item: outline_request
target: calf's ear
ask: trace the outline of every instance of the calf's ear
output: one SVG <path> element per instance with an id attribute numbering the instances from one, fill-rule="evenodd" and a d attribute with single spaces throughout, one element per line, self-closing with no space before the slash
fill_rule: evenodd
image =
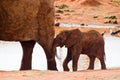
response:
<path id="1" fill-rule="evenodd" d="M 81 31 L 78 29 L 73 29 L 75 30 L 71 30 L 69 34 L 65 43 L 65 47 L 69 48 L 70 47 L 78 43 L 79 40 L 80 42 L 81 35 Z"/>

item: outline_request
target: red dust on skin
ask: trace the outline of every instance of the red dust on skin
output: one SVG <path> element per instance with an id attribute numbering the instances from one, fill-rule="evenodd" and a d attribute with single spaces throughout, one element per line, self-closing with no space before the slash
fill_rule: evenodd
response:
<path id="1" fill-rule="evenodd" d="M 0 71 L 0 80 L 34 80 L 32 79 L 39 80 L 58 80 L 91 80 L 120 80 L 120 68 L 116 69 L 114 69 L 108 70 L 110 69 L 104 70 L 86 70 L 74 72 L 66 72 L 48 71 L 32 70 L 28 71 Z M 112 0 L 95 0 L 97 1 L 101 4 L 100 5 L 96 7 L 88 5 L 89 6 L 80 5 L 80 2 L 83 1 L 88 1 L 86 0 L 53 0 L 55 1 L 55 5 L 58 5 L 63 4 L 63 3 L 68 5 L 70 9 L 72 9 L 76 12 L 70 13 L 72 12 L 68 13 L 69 12 L 62 14 L 55 14 L 59 16 L 58 22 L 69 23 L 85 23 L 85 24 L 89 23 L 93 24 L 91 23 L 106 25 L 104 22 L 107 19 L 103 18 L 109 16 L 113 15 L 117 16 L 118 26 L 120 23 L 120 12 L 119 14 L 120 7 L 116 4 L 114 4 L 110 2 Z M 65 28 L 55 27 L 55 31 L 57 35 L 60 31 L 67 29 L 74 29 L 72 28 Z M 95 28 L 93 29 L 96 30 L 100 32 L 100 33 L 105 31 L 106 29 L 106 33 L 109 33 L 109 29 Z M 82 31 L 87 31 L 91 29 L 92 28 L 78 28 Z M 96 16 L 98 16 L 98 18 L 93 18 L 94 14 Z M 107 25 L 111 25 L 112 24 L 107 24 Z"/>

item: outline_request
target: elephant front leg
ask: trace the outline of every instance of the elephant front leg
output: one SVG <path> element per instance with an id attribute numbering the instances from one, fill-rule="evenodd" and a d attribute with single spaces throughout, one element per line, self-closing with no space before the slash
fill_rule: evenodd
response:
<path id="1" fill-rule="evenodd" d="M 79 54 L 75 54 L 77 55 L 73 55 L 73 63 L 72 68 L 73 66 L 73 71 L 77 71 L 77 66 L 78 68 L 77 63 L 78 65 Z"/>
<path id="2" fill-rule="evenodd" d="M 48 70 L 57 70 L 56 66 L 56 62 L 54 58 L 53 60 L 49 58 L 47 58 L 47 62 L 48 66 L 47 64 Z"/>
<path id="3" fill-rule="evenodd" d="M 56 65 L 55 56 L 56 52 L 53 52 L 52 49 L 47 46 L 42 46 L 45 52 L 47 60 L 47 66 L 48 70 L 57 70 Z"/>
<path id="4" fill-rule="evenodd" d="M 22 41 L 20 42 L 23 50 L 23 56 L 20 70 L 31 70 L 32 69 L 31 65 L 32 61 L 32 56 L 33 50 L 35 43 L 35 41 Z"/>
<path id="5" fill-rule="evenodd" d="M 72 59 L 72 55 L 70 49 L 68 48 L 67 56 L 66 57 L 63 63 L 63 67 L 64 71 L 69 71 L 68 64 L 71 59 Z"/>

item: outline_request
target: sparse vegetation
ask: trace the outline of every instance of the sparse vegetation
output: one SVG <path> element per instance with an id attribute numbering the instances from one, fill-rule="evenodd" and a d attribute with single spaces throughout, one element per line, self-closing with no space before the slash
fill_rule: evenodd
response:
<path id="1" fill-rule="evenodd" d="M 104 18 L 107 19 L 104 23 L 107 24 L 118 24 L 117 19 L 117 17 L 115 16 L 108 16 Z"/>
<path id="2" fill-rule="evenodd" d="M 55 6 L 59 9 L 64 9 L 69 7 L 65 4 L 63 4 L 59 6 Z"/>
<path id="3" fill-rule="evenodd" d="M 117 17 L 115 16 L 108 16 L 104 18 L 108 19 L 117 19 Z"/>
<path id="4" fill-rule="evenodd" d="M 56 13 L 60 13 L 63 14 L 65 12 L 74 12 L 74 10 L 70 10 L 68 6 L 65 4 L 61 4 L 63 5 L 54 6 L 57 8 Z"/>
<path id="5" fill-rule="evenodd" d="M 57 10 L 56 13 L 60 13 L 62 14 L 65 13 L 61 10 Z"/>
<path id="6" fill-rule="evenodd" d="M 120 5 L 120 0 L 111 0 L 111 2 L 113 2 L 119 5 Z"/>
<path id="7" fill-rule="evenodd" d="M 98 16 L 93 16 L 93 18 L 98 18 Z"/>
<path id="8" fill-rule="evenodd" d="M 107 24 L 118 24 L 117 20 L 108 20 L 103 23 Z"/>

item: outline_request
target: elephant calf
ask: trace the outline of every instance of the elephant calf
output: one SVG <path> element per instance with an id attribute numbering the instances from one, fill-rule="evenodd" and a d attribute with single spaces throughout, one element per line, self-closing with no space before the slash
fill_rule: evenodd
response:
<path id="1" fill-rule="evenodd" d="M 67 65 L 70 60 L 73 60 L 73 71 L 77 71 L 77 65 L 80 53 L 81 54 L 86 54 L 90 59 L 90 63 L 88 69 L 94 69 L 94 64 L 95 58 L 98 58 L 100 61 L 101 65 L 101 69 L 106 69 L 106 65 L 104 59 L 105 55 L 104 48 L 104 40 L 102 35 L 98 32 L 94 30 L 91 30 L 87 32 L 82 32 L 78 29 L 74 29 L 72 30 L 67 31 L 69 30 L 67 30 L 63 31 L 57 35 L 55 39 L 54 38 L 54 42 L 53 46 L 55 47 L 59 46 L 62 47 L 64 46 L 68 48 L 67 56 L 66 57 L 63 64 L 64 71 L 69 71 L 68 65 Z"/>

